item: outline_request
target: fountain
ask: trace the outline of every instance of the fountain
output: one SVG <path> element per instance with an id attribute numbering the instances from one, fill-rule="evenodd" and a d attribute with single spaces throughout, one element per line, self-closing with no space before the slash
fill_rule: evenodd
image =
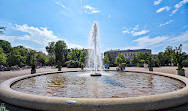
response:
<path id="1" fill-rule="evenodd" d="M 101 71 L 102 69 L 102 60 L 100 50 L 99 42 L 98 27 L 97 22 L 94 22 L 94 23 L 91 30 L 89 44 L 89 48 L 88 63 L 88 68 L 90 69 L 91 75 L 92 76 L 101 76 L 101 74 L 97 71 Z"/>
<path id="2" fill-rule="evenodd" d="M 155 110 L 170 108 L 175 108 L 181 105 L 188 103 L 188 79 L 177 75 L 155 72 L 127 71 L 122 71 L 108 70 L 103 72 L 101 55 L 99 45 L 98 29 L 97 22 L 95 22 L 92 28 L 90 38 L 89 52 L 88 67 L 91 71 L 69 71 L 42 73 L 21 76 L 5 81 L 0 84 L 0 99 L 1 101 L 12 105 L 18 107 L 35 110 L 56 111 L 92 111 L 96 110 L 115 111 Z M 96 77 L 90 77 L 92 76 L 98 76 Z"/>

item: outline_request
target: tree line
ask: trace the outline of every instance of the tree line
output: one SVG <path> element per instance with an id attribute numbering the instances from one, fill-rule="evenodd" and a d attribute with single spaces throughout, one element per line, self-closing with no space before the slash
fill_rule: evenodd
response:
<path id="1" fill-rule="evenodd" d="M 65 42 L 63 41 L 59 41 L 55 42 L 49 42 L 48 46 L 46 46 L 46 51 L 48 52 L 49 58 L 49 65 L 54 65 L 59 62 L 60 62 L 60 65 L 62 66 L 73 67 L 71 68 L 76 67 L 81 67 L 82 64 L 86 64 L 88 52 L 86 49 L 81 49 L 83 50 L 77 49 L 67 49 L 67 46 Z"/>
<path id="2" fill-rule="evenodd" d="M 9 42 L 4 40 L 0 40 L 0 65 L 6 66 L 7 67 L 14 66 L 18 65 L 20 67 L 27 66 L 25 65 L 32 66 L 34 63 L 34 65 L 39 66 L 56 66 L 59 61 L 61 66 L 74 67 L 81 67 L 81 64 L 85 64 L 87 57 L 87 50 L 71 49 L 67 49 L 67 46 L 65 42 L 64 41 L 50 42 L 49 43 L 47 47 L 46 45 L 46 50 L 48 53 L 48 55 L 45 55 L 45 54 L 41 52 L 37 52 L 36 50 L 30 49 L 20 45 L 21 46 L 12 47 L 10 43 Z"/>
<path id="3" fill-rule="evenodd" d="M 50 42 L 49 41 L 48 46 L 45 47 L 48 54 L 47 57 L 45 54 L 32 49 L 26 48 L 25 47 L 20 45 L 21 46 L 12 47 L 10 43 L 9 42 L 4 40 L 0 40 L 0 65 L 2 65 L 8 67 L 17 65 L 20 67 L 27 66 L 25 65 L 31 66 L 34 64 L 40 66 L 57 66 L 58 61 L 61 66 L 74 67 L 80 67 L 86 64 L 87 60 L 88 50 L 84 49 L 80 50 L 81 49 L 68 49 L 66 44 L 65 41 Z M 130 60 L 125 57 L 120 53 L 116 59 L 114 60 L 113 59 L 110 54 L 111 53 L 106 53 L 103 59 L 104 64 L 108 64 L 112 65 L 115 60 L 117 64 L 126 63 L 127 66 L 134 66 L 143 67 L 145 63 L 146 64 L 150 65 L 150 63 L 153 67 L 166 66 L 176 66 L 178 65 L 177 60 L 177 51 L 178 47 L 173 48 L 172 46 L 168 46 L 164 51 L 165 52 L 160 52 L 156 55 L 152 55 L 147 53 L 139 52 L 136 56 L 134 53 Z M 185 52 L 181 52 L 181 57 L 179 57 L 178 61 L 183 61 L 182 64 L 183 66 L 188 67 L 188 56 Z M 180 47 L 181 46 L 182 48 L 182 45 L 178 46 Z"/>
<path id="4" fill-rule="evenodd" d="M 178 47 L 173 48 L 172 46 L 169 46 L 165 48 L 164 52 L 159 52 L 158 54 L 152 55 L 148 53 L 140 52 L 139 51 L 137 55 L 133 54 L 131 58 L 132 59 L 126 59 L 128 58 L 124 57 L 122 53 L 119 53 L 117 57 L 115 59 L 116 64 L 126 63 L 127 66 L 132 66 L 143 67 L 145 63 L 146 64 L 150 65 L 150 63 L 153 67 L 168 66 L 177 66 L 178 64 L 177 58 L 178 60 L 177 54 L 178 48 L 182 48 L 182 45 L 181 45 Z M 114 65 L 113 62 L 114 61 L 109 52 L 107 52 L 104 57 L 104 63 L 107 64 Z M 186 67 L 188 67 L 188 55 L 184 52 L 182 52 L 181 55 L 182 61 L 182 65 Z"/>

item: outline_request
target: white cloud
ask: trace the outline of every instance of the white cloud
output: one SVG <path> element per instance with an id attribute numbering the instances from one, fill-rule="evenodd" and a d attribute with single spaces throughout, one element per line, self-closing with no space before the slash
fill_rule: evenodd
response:
<path id="1" fill-rule="evenodd" d="M 59 39 L 58 37 L 54 35 L 53 31 L 49 30 L 45 27 L 41 27 L 39 28 L 30 26 L 32 27 L 30 27 L 25 24 L 23 25 L 18 25 L 16 24 L 15 30 L 17 30 L 23 32 L 29 33 L 29 35 L 25 36 L 25 39 L 30 40 L 39 44 L 44 45 L 48 45 L 48 42 L 55 41 L 59 40 Z M 20 38 L 16 38 L 19 39 L 24 39 L 24 37 Z"/>
<path id="2" fill-rule="evenodd" d="M 128 33 L 129 34 L 130 33 L 128 29 L 127 28 L 123 31 L 122 32 L 123 34 Z"/>
<path id="3" fill-rule="evenodd" d="M 58 2 L 55 2 L 55 3 L 65 9 L 67 9 L 64 5 Z"/>
<path id="4" fill-rule="evenodd" d="M 163 1 L 161 0 L 156 0 L 158 1 L 154 1 L 154 5 L 157 5 L 161 3 Z"/>
<path id="5" fill-rule="evenodd" d="M 145 34 L 149 32 L 149 30 L 143 30 L 139 32 L 135 32 L 131 35 L 136 36 Z"/>
<path id="6" fill-rule="evenodd" d="M 167 21 L 166 23 L 162 24 L 160 24 L 160 27 L 171 23 L 172 22 L 174 21 L 172 20 Z"/>
<path id="7" fill-rule="evenodd" d="M 176 7 L 174 8 L 180 8 L 182 5 L 187 3 L 188 1 L 188 0 L 183 0 L 174 6 Z"/>
<path id="8" fill-rule="evenodd" d="M 134 30 L 138 30 L 139 25 L 137 25 L 132 29 Z"/>
<path id="9" fill-rule="evenodd" d="M 178 36 L 171 38 L 169 41 L 172 43 L 182 42 L 182 43 L 184 42 L 188 42 L 188 31 L 187 31 L 183 33 Z"/>
<path id="10" fill-rule="evenodd" d="M 83 49 L 84 47 L 80 45 L 69 43 L 67 43 L 68 48 L 72 48 Z"/>
<path id="11" fill-rule="evenodd" d="M 165 10 L 168 11 L 170 10 L 170 7 L 168 6 L 164 7 L 163 7 L 157 10 L 156 13 L 159 13 Z"/>
<path id="12" fill-rule="evenodd" d="M 135 30 L 138 30 L 139 25 L 137 25 L 133 28 L 129 28 L 129 29 L 125 27 L 124 29 L 126 29 L 122 31 L 123 34 L 128 33 L 129 34 L 130 33 L 134 33 Z"/>
<path id="13" fill-rule="evenodd" d="M 38 49 L 37 50 L 41 51 L 41 49 L 45 50 L 45 46 L 47 46 L 49 42 L 55 41 L 55 42 L 59 40 L 63 40 L 63 39 L 60 38 L 55 35 L 54 35 L 53 31 L 49 30 L 45 27 L 39 27 L 41 28 L 33 27 L 31 25 L 31 27 L 25 24 L 23 25 L 19 25 L 15 24 L 15 27 L 12 29 L 15 30 L 20 31 L 25 33 L 29 33 L 24 35 L 18 36 L 14 36 L 0 35 L 0 39 L 2 39 L 8 41 L 12 43 L 14 43 L 15 40 L 24 40 L 31 41 L 37 44 L 40 44 L 40 46 L 36 45 L 38 46 L 34 47 Z M 75 44 L 65 41 L 67 40 L 64 40 L 67 44 L 68 48 L 80 48 L 78 49 L 84 48 L 80 45 Z M 32 47 L 32 49 L 34 49 L 33 46 L 30 46 L 30 44 L 28 44 L 27 47 Z"/>
<path id="14" fill-rule="evenodd" d="M 85 5 L 84 8 L 86 9 L 85 12 L 85 13 L 89 14 L 98 13 L 101 11 L 97 10 L 97 8 L 92 7 L 89 5 Z"/>
<path id="15" fill-rule="evenodd" d="M 13 47 L 20 46 L 25 46 L 23 47 L 31 49 L 35 50 L 36 49 L 28 44 L 27 45 L 25 44 L 19 43 L 17 44 L 13 44 Z"/>
<path id="16" fill-rule="evenodd" d="M 138 29 L 139 25 L 137 25 L 133 28 L 128 27 L 130 28 L 127 28 L 125 26 L 123 31 L 121 32 L 124 34 L 128 33 L 127 34 L 131 33 L 133 35 L 131 36 L 136 36 L 145 34 L 149 32 L 149 30 L 145 30 L 137 31 L 139 28 Z M 135 32 L 136 31 L 138 32 Z"/>
<path id="17" fill-rule="evenodd" d="M 173 7 L 176 9 L 169 15 L 171 16 L 176 13 L 179 8 L 188 2 L 188 0 L 183 0 L 181 1 Z"/>
<path id="18" fill-rule="evenodd" d="M 24 35 L 23 37 L 19 37 L 21 36 L 17 37 L 17 39 L 22 40 L 29 40 L 30 38 L 30 36 L 28 35 Z"/>
<path id="19" fill-rule="evenodd" d="M 171 16 L 175 13 L 177 13 L 175 12 L 179 9 L 177 9 L 173 10 L 173 12 L 169 15 Z"/>
<path id="20" fill-rule="evenodd" d="M 15 36 L 10 36 L 0 35 L 0 39 L 5 40 L 11 42 L 13 42 L 15 38 Z"/>
<path id="21" fill-rule="evenodd" d="M 184 43 L 183 45 L 182 43 L 182 51 L 186 52 L 187 54 L 188 52 L 188 43 Z"/>
<path id="22" fill-rule="evenodd" d="M 187 31 L 185 32 L 184 32 L 181 34 L 174 37 L 165 36 L 161 36 L 150 38 L 152 37 L 147 36 L 139 38 L 133 41 L 134 42 L 135 42 L 137 43 L 133 46 L 126 47 L 126 49 L 134 49 L 147 48 L 156 49 L 155 51 L 154 49 L 155 53 L 157 53 L 156 50 L 161 51 L 168 46 L 179 46 L 181 43 L 183 46 L 183 52 L 184 50 L 187 54 L 188 52 L 188 31 Z"/>
<path id="23" fill-rule="evenodd" d="M 108 15 L 109 19 L 111 16 L 112 15 Z"/>
<path id="24" fill-rule="evenodd" d="M 169 38 L 170 37 L 161 36 L 163 37 L 157 36 L 159 37 L 149 38 L 149 36 L 145 36 L 145 37 L 140 38 L 133 41 L 133 42 L 137 42 L 138 44 L 138 46 L 144 47 L 148 46 L 147 47 L 149 46 L 156 45 L 162 42 L 163 42 Z"/>

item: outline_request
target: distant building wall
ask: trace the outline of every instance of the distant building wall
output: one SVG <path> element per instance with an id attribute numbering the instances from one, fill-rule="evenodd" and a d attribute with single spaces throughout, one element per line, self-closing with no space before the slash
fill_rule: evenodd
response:
<path id="1" fill-rule="evenodd" d="M 130 60 L 133 55 L 133 54 L 137 55 L 139 51 L 140 52 L 151 54 L 151 49 L 137 49 L 129 50 L 131 49 L 123 50 L 117 49 L 119 50 L 110 50 L 105 52 L 104 55 L 104 57 L 107 52 L 110 53 L 110 54 L 113 59 L 112 62 L 113 60 L 113 64 L 117 64 L 115 62 L 115 60 L 119 53 L 122 53 L 126 58 Z"/>

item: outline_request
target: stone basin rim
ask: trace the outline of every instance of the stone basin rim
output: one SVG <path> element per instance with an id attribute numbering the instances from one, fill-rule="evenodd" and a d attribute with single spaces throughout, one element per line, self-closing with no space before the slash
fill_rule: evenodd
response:
<path id="1" fill-rule="evenodd" d="M 55 97 L 41 96 L 37 95 L 24 93 L 11 89 L 10 86 L 14 83 L 21 80 L 32 77 L 45 75 L 50 74 L 58 73 L 73 72 L 83 72 L 81 71 L 59 71 L 57 72 L 50 72 L 27 75 L 16 77 L 5 81 L 0 84 L 0 99 L 4 102 L 9 103 L 16 106 L 33 109 L 42 110 L 59 110 L 57 111 L 66 110 L 86 110 L 100 109 L 100 108 L 108 110 L 154 110 L 168 108 L 177 106 L 188 102 L 188 78 L 177 75 L 175 75 L 164 73 L 159 72 L 139 71 L 123 71 L 126 72 L 136 72 L 140 73 L 153 74 L 168 77 L 181 81 L 185 84 L 185 87 L 179 90 L 171 92 L 147 96 L 132 97 L 120 98 L 77 98 Z M 72 104 L 66 102 L 68 100 L 76 101 L 77 102 Z M 108 71 L 117 71 L 115 70 L 105 70 Z"/>

